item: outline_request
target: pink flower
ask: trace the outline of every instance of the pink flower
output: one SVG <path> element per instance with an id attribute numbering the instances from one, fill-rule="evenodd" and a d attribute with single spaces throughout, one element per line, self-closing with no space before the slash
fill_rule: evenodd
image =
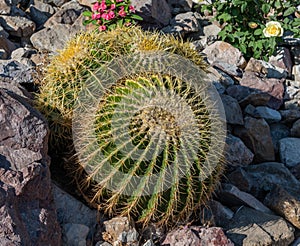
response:
<path id="1" fill-rule="evenodd" d="M 123 0 L 116 0 L 116 2 L 123 2 Z"/>
<path id="2" fill-rule="evenodd" d="M 107 7 L 107 5 L 106 5 L 104 0 L 103 0 L 100 5 L 99 9 L 101 10 L 105 10 Z"/>
<path id="3" fill-rule="evenodd" d="M 97 2 L 93 5 L 92 9 L 95 11 L 97 11 L 100 7 L 100 6 L 99 2 Z"/>
<path id="4" fill-rule="evenodd" d="M 124 10 L 124 6 L 121 6 L 120 11 L 119 9 L 118 15 L 121 17 L 125 17 L 126 16 L 126 12 Z"/>
<path id="5" fill-rule="evenodd" d="M 96 13 L 92 14 L 92 19 L 95 20 L 100 19 L 101 18 L 101 14 L 99 13 Z"/>
<path id="6" fill-rule="evenodd" d="M 107 13 L 103 13 L 101 16 L 103 19 L 108 20 L 110 19 L 109 15 Z"/>
<path id="7" fill-rule="evenodd" d="M 105 31 L 106 30 L 106 26 L 104 25 L 100 26 L 99 26 L 98 30 L 99 28 L 99 31 Z"/>
<path id="8" fill-rule="evenodd" d="M 109 19 L 113 19 L 115 17 L 115 13 L 112 11 L 111 11 L 108 13 Z"/>
<path id="9" fill-rule="evenodd" d="M 134 13 L 135 11 L 135 10 L 134 6 L 130 5 L 129 7 L 129 11 Z"/>
<path id="10" fill-rule="evenodd" d="M 110 8 L 110 10 L 115 10 L 116 6 L 115 4 L 112 4 Z"/>
<path id="11" fill-rule="evenodd" d="M 130 27 L 132 23 L 130 22 L 126 22 L 128 23 L 123 24 L 128 27 L 129 25 Z"/>

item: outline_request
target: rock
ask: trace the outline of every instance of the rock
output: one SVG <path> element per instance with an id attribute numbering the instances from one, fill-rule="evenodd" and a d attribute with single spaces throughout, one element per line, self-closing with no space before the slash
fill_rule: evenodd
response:
<path id="1" fill-rule="evenodd" d="M 195 32 L 199 31 L 200 26 L 197 19 L 196 15 L 197 14 L 192 12 L 188 12 L 186 13 L 182 13 L 178 14 L 170 21 L 170 25 L 162 29 L 163 32 L 168 33 L 178 33 L 183 36 L 188 33 Z"/>
<path id="2" fill-rule="evenodd" d="M 218 192 L 218 197 L 221 202 L 226 205 L 230 207 L 239 206 L 241 206 L 245 205 L 254 209 L 265 213 L 272 214 L 271 210 L 265 206 L 258 200 L 250 194 L 247 193 L 239 190 L 238 188 L 231 184 L 224 184 L 222 185 L 223 189 L 222 188 L 220 192 Z"/>
<path id="3" fill-rule="evenodd" d="M 96 243 L 95 246 L 113 246 L 111 244 L 107 242 L 103 242 L 101 241 L 100 243 L 100 241 Z"/>
<path id="4" fill-rule="evenodd" d="M 57 52 L 57 50 L 63 49 L 67 41 L 70 39 L 71 35 L 71 29 L 70 25 L 62 24 L 57 24 L 50 28 L 45 28 L 33 34 L 30 39 L 32 43 L 35 48 L 41 51 L 44 51 Z"/>
<path id="5" fill-rule="evenodd" d="M 284 69 L 277 67 L 267 62 L 261 60 L 257 60 L 253 58 L 250 58 L 249 62 L 248 62 L 246 67 L 245 70 L 246 71 L 257 73 L 261 75 L 265 76 L 268 78 L 274 78 L 279 79 L 286 78 L 288 74 Z"/>
<path id="6" fill-rule="evenodd" d="M 268 214 L 249 208 L 245 207 L 241 207 L 236 213 L 231 221 L 227 226 L 226 231 L 227 236 L 232 240 L 235 245 L 255 246 L 264 245 L 288 245 L 293 242 L 294 238 L 294 229 L 287 224 L 285 220 L 278 216 Z"/>
<path id="7" fill-rule="evenodd" d="M 49 166 L 49 159 L 47 155 L 48 131 L 47 125 L 43 117 L 27 103 L 25 99 L 11 92 L 4 89 L 0 89 L 0 208 L 0 245 L 60 245 L 61 241 L 61 233 L 59 225 L 56 219 L 56 214 L 51 191 L 51 186 Z"/>
<path id="8" fill-rule="evenodd" d="M 295 166 L 300 163 L 300 150 L 299 152 L 300 146 L 300 138 L 284 138 L 279 141 L 279 149 L 280 157 L 281 161 L 289 167 L 291 167 Z"/>
<path id="9" fill-rule="evenodd" d="M 30 37 L 34 32 L 36 28 L 36 26 L 34 22 L 24 17 L 20 16 L 0 16 L 0 23 L 3 27 L 10 35 L 18 37 Z"/>
<path id="10" fill-rule="evenodd" d="M 264 204 L 270 208 L 278 214 L 282 216 L 300 230 L 300 201 L 296 198 L 291 195 L 285 190 L 279 186 L 275 186 L 268 194 L 264 200 Z"/>
<path id="11" fill-rule="evenodd" d="M 73 246 L 85 246 L 87 245 L 86 238 L 88 234 L 89 230 L 89 229 L 86 225 L 78 224 L 69 224 L 69 223 L 63 225 L 63 241 L 64 245 Z"/>
<path id="12" fill-rule="evenodd" d="M 136 10 L 136 14 L 137 14 L 142 17 L 144 22 L 151 23 L 156 23 L 156 20 L 153 18 L 152 13 L 152 0 L 132 0 L 131 3 L 135 8 Z"/>
<path id="13" fill-rule="evenodd" d="M 1 0 L 0 3 L 0 15 L 9 15 L 11 11 L 11 7 L 9 3 L 8 4 L 5 0 Z"/>
<path id="14" fill-rule="evenodd" d="M 17 83 L 24 84 L 33 83 L 34 81 L 33 77 L 36 73 L 35 71 L 32 67 L 24 65 L 17 61 L 11 60 L 5 60 L 1 62 L 0 63 L 0 78 L 8 78 Z"/>
<path id="15" fill-rule="evenodd" d="M 254 161 L 256 162 L 267 161 L 271 161 L 275 160 L 275 156 L 273 144 L 272 140 L 269 126 L 264 119 L 257 119 L 247 116 L 244 120 L 245 123 L 244 126 L 239 126 L 234 129 L 234 135 L 238 136 L 245 144 L 254 154 Z"/>
<path id="16" fill-rule="evenodd" d="M 300 237 L 296 239 L 295 240 L 290 246 L 299 246 L 300 244 Z"/>
<path id="17" fill-rule="evenodd" d="M 209 46 L 204 49 L 203 51 L 207 56 L 209 63 L 220 62 L 222 62 L 234 65 L 240 68 L 244 68 L 246 65 L 246 61 L 241 52 L 230 44 L 222 41 L 216 41 L 216 42 Z"/>
<path id="18" fill-rule="evenodd" d="M 191 10 L 193 4 L 192 0 L 168 0 L 168 3 L 172 12 L 173 15 L 175 15 L 179 13 L 186 12 L 192 11 Z"/>
<path id="19" fill-rule="evenodd" d="M 234 214 L 234 212 L 219 202 L 214 200 L 210 200 L 207 204 L 208 205 L 204 207 L 201 212 L 201 223 L 210 226 L 217 226 L 224 227 L 232 218 Z"/>
<path id="20" fill-rule="evenodd" d="M 252 180 L 247 173 L 243 168 L 236 168 L 235 170 L 226 176 L 226 177 L 230 182 L 232 184 L 239 188 L 241 191 L 250 192 L 251 188 L 253 187 Z"/>
<path id="21" fill-rule="evenodd" d="M 286 125 L 279 123 L 275 123 L 270 125 L 270 130 L 274 147 L 275 153 L 278 153 L 279 151 L 279 140 L 283 138 L 289 137 L 290 135 L 290 129 Z"/>
<path id="22" fill-rule="evenodd" d="M 266 78 L 262 78 L 258 77 L 256 73 L 248 71 L 245 71 L 243 77 L 240 82 L 240 85 L 259 90 L 263 92 L 267 93 L 272 97 L 267 106 L 268 106 L 274 109 L 277 109 L 282 105 L 283 101 L 284 88 L 283 83 L 284 79 Z"/>
<path id="23" fill-rule="evenodd" d="M 32 20 L 36 23 L 38 27 L 42 26 L 55 12 L 55 9 L 49 4 L 47 4 L 41 1 L 34 1 L 34 4 L 31 4 L 29 8 L 29 14 Z"/>
<path id="24" fill-rule="evenodd" d="M 242 70 L 237 67 L 237 66 L 230 64 L 222 62 L 215 61 L 212 65 L 213 66 L 222 71 L 230 76 L 234 77 L 235 78 L 241 78 L 242 76 Z M 232 82 L 227 85 L 234 85 L 234 82 L 231 78 Z"/>
<path id="25" fill-rule="evenodd" d="M 212 44 L 211 41 L 214 40 L 214 41 L 217 40 L 218 33 L 222 30 L 221 29 L 219 26 L 212 24 L 208 25 L 200 25 L 202 26 L 201 31 L 202 29 L 202 33 L 200 35 L 200 39 L 203 47 L 206 48 L 207 46 Z"/>
<path id="26" fill-rule="evenodd" d="M 250 95 L 254 90 L 249 88 L 245 86 L 237 85 L 230 85 L 226 90 L 227 94 L 232 97 L 240 101 L 244 99 Z"/>
<path id="27" fill-rule="evenodd" d="M 292 68 L 292 63 L 293 65 L 291 54 L 289 49 L 285 47 L 278 47 L 276 51 L 276 54 L 270 57 L 269 59 L 269 63 L 271 63 L 273 65 L 283 69 L 287 72 L 288 76 L 292 75 L 291 74 Z"/>
<path id="28" fill-rule="evenodd" d="M 103 237 L 106 241 L 113 242 L 113 244 L 118 244 L 126 243 L 130 245 L 138 245 L 138 233 L 135 228 L 131 225 L 127 217 L 116 217 L 112 219 L 104 222 L 104 226 L 105 232 L 103 233 Z"/>
<path id="29" fill-rule="evenodd" d="M 212 227 L 208 228 L 196 226 L 193 226 L 189 227 L 185 227 L 180 229 L 176 229 L 168 233 L 162 244 L 163 245 L 172 245 L 176 246 L 185 245 L 210 245 L 215 246 L 219 245 L 226 246 L 234 246 L 234 245 L 225 235 L 221 228 L 216 227 Z"/>
<path id="30" fill-rule="evenodd" d="M 16 60 L 20 60 L 22 58 L 30 58 L 32 54 L 36 54 L 37 53 L 36 50 L 28 48 L 18 48 L 13 51 L 11 55 L 11 59 Z"/>
<path id="31" fill-rule="evenodd" d="M 57 24 L 67 24 L 72 25 L 80 15 L 81 13 L 81 12 L 74 9 L 62 9 L 58 11 L 52 16 L 52 17 L 48 19 L 46 23 L 43 25 L 47 28 L 51 28 Z"/>
<path id="32" fill-rule="evenodd" d="M 245 172 L 247 173 L 247 177 L 251 180 L 250 183 L 251 187 L 249 192 L 257 198 L 263 200 L 267 192 L 269 192 L 275 185 L 279 185 L 287 191 L 292 195 L 300 199 L 300 183 L 293 175 L 285 165 L 281 163 L 271 162 L 265 162 L 267 163 L 262 163 L 255 165 L 250 165 L 244 168 Z"/>
<path id="33" fill-rule="evenodd" d="M 292 74 L 294 75 L 294 79 L 297 81 L 299 81 L 300 79 L 300 65 L 294 65 L 292 69 Z"/>
<path id="34" fill-rule="evenodd" d="M 224 86 L 229 86 L 234 84 L 235 82 L 227 73 L 222 71 L 223 70 L 221 70 L 217 68 L 219 67 L 215 66 L 217 71 L 221 74 L 223 79 L 222 80 L 222 84 L 226 85 Z"/>
<path id="35" fill-rule="evenodd" d="M 260 117 L 265 119 L 269 124 L 279 122 L 281 119 L 281 114 L 277 111 L 268 107 L 264 106 L 259 106 L 255 108 L 256 114 Z"/>
<path id="36" fill-rule="evenodd" d="M 57 209 L 57 217 L 60 224 L 79 224 L 87 226 L 89 229 L 93 229 L 97 223 L 97 211 L 91 209 L 86 206 L 81 202 L 61 189 L 57 185 L 53 184 L 52 185 L 54 201 Z"/>
<path id="37" fill-rule="evenodd" d="M 1 59 L 8 59 L 11 54 L 11 53 L 15 48 L 16 50 L 16 45 L 7 38 L 3 36 L 0 35 L 0 46 L 2 51 L 3 49 L 3 53 L 0 58 Z"/>
<path id="38" fill-rule="evenodd" d="M 254 156 L 253 154 L 245 145 L 240 139 L 234 136 L 229 134 L 226 139 L 226 143 L 225 148 L 224 150 L 226 163 L 232 166 L 246 166 L 252 162 Z"/>
<path id="39" fill-rule="evenodd" d="M 221 95 L 221 97 L 223 104 L 226 116 L 226 122 L 230 124 L 243 125 L 244 123 L 242 111 L 239 105 L 237 100 L 227 95 Z"/>
<path id="40" fill-rule="evenodd" d="M 289 124 L 293 123 L 299 119 L 300 119 L 300 110 L 298 109 L 289 109 L 287 110 L 281 110 L 279 111 L 282 117 L 282 121 L 281 122 L 285 124 Z"/>
<path id="41" fill-rule="evenodd" d="M 1 78 L 0 81 L 0 88 L 5 89 L 7 91 L 13 92 L 13 93 L 18 95 L 24 98 L 29 99 L 33 99 L 32 93 L 31 95 L 23 86 L 20 85 L 20 84 L 13 81 L 9 78 L 5 77 L 7 78 Z"/>
<path id="42" fill-rule="evenodd" d="M 291 136 L 294 137 L 300 138 L 300 120 L 298 120 L 295 122 L 294 123 L 291 129 Z"/>
<path id="43" fill-rule="evenodd" d="M 155 19 L 160 23 L 165 26 L 169 24 L 172 17 L 171 10 L 166 0 L 153 0 L 152 3 L 151 16 Z"/>

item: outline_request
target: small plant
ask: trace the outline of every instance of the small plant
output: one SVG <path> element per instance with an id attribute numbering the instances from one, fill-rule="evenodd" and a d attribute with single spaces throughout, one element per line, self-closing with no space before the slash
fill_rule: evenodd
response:
<path id="1" fill-rule="evenodd" d="M 84 11 L 83 15 L 89 18 L 82 23 L 86 25 L 90 24 L 95 25 L 98 29 L 100 31 L 115 29 L 116 27 L 129 26 L 136 23 L 136 20 L 142 20 L 141 16 L 136 15 L 134 6 L 131 5 L 129 0 L 98 0 L 92 7 L 92 11 Z"/>
<path id="2" fill-rule="evenodd" d="M 283 39 L 283 34 L 289 32 L 295 37 L 300 37 L 300 22 L 299 13 L 297 13 L 297 6 L 299 5 L 299 1 L 295 0 L 288 1 L 276 0 L 230 0 L 226 1 L 217 0 L 210 4 L 201 6 L 201 12 L 206 10 L 210 12 L 216 11 L 215 19 L 219 22 L 222 28 L 218 35 L 220 39 L 230 43 L 241 51 L 247 59 L 252 58 L 267 60 L 274 52 L 278 44 L 282 43 Z"/>

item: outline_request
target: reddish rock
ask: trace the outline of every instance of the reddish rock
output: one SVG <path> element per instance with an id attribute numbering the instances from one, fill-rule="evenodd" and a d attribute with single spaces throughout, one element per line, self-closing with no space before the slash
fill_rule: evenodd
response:
<path id="1" fill-rule="evenodd" d="M 257 76 L 257 73 L 249 71 L 246 71 L 243 76 L 243 77 L 240 82 L 240 85 L 259 90 L 259 91 L 264 92 L 270 95 L 271 97 L 270 101 L 269 101 L 267 106 L 268 106 L 274 109 L 277 109 L 282 105 L 283 101 L 284 91 L 284 87 L 283 85 L 284 79 L 266 78 Z"/>
<path id="2" fill-rule="evenodd" d="M 174 230 L 168 233 L 165 239 L 162 244 L 163 245 L 181 246 L 186 245 L 208 246 L 206 245 L 214 246 L 235 246 L 225 235 L 221 228 L 216 227 L 212 227 L 208 228 L 196 226 L 192 226 L 190 227 L 186 227 Z"/>

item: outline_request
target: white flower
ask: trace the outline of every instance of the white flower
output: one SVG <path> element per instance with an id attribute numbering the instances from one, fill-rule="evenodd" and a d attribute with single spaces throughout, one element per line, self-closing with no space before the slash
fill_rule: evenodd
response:
<path id="1" fill-rule="evenodd" d="M 276 36 L 281 37 L 283 34 L 283 28 L 282 28 L 280 23 L 276 21 L 271 21 L 267 23 L 265 29 L 264 27 L 263 33 L 265 37 L 269 37 Z"/>
<path id="2" fill-rule="evenodd" d="M 194 3 L 199 4 L 204 1 L 202 0 L 192 0 Z"/>

